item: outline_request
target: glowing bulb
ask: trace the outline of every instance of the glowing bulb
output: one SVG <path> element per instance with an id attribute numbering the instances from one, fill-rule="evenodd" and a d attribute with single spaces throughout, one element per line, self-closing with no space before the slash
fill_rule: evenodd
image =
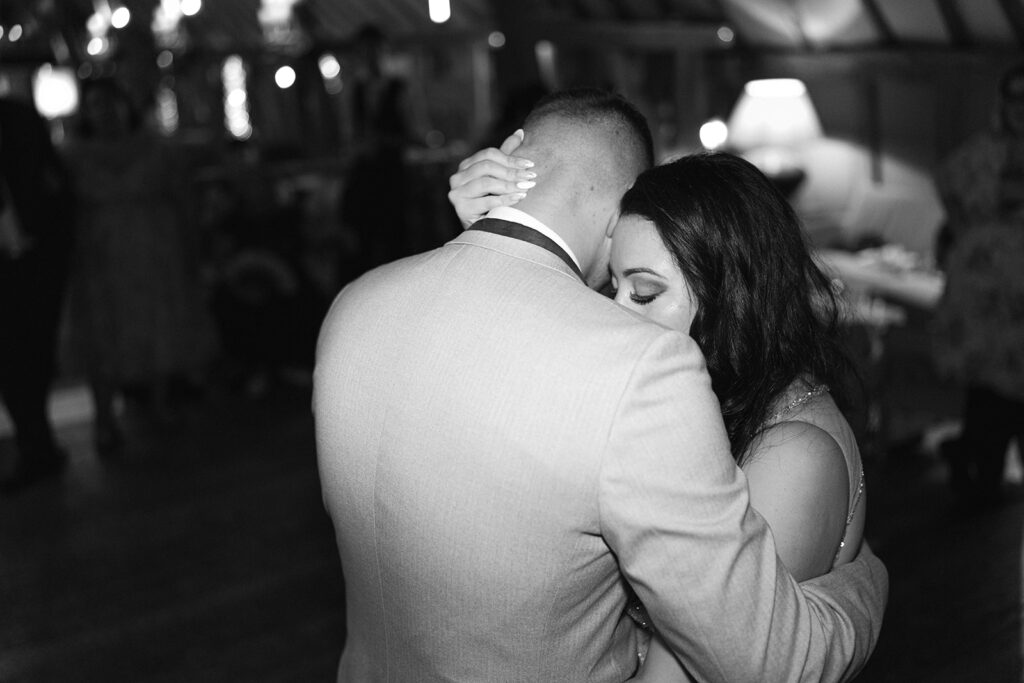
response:
<path id="1" fill-rule="evenodd" d="M 122 6 L 113 11 L 110 20 L 111 26 L 116 29 L 121 29 L 128 25 L 130 18 L 130 12 L 127 8 Z"/>
<path id="2" fill-rule="evenodd" d="M 180 7 L 181 13 L 186 16 L 194 16 L 201 10 L 202 4 L 201 0 L 181 0 Z"/>
<path id="3" fill-rule="evenodd" d="M 275 83 L 282 89 L 286 89 L 292 86 L 295 82 L 296 78 L 296 74 L 293 68 L 289 66 L 282 66 L 275 73 Z"/>
<path id="4" fill-rule="evenodd" d="M 735 36 L 734 31 L 727 26 L 721 26 L 716 32 L 718 39 L 722 42 L 726 43 L 730 43 L 734 40 Z"/>
<path id="5" fill-rule="evenodd" d="M 488 37 L 488 43 L 491 48 L 499 49 L 505 45 L 506 41 L 505 35 L 500 31 L 492 31 Z"/>
<path id="6" fill-rule="evenodd" d="M 89 16 L 86 22 L 86 26 L 87 30 L 91 36 L 100 36 L 105 33 L 109 25 L 107 17 L 97 12 Z"/>
<path id="7" fill-rule="evenodd" d="M 325 54 L 318 59 L 318 64 L 322 77 L 326 80 L 335 79 L 341 74 L 341 67 L 339 62 L 335 56 L 330 54 Z"/>
<path id="8" fill-rule="evenodd" d="M 87 53 L 92 56 L 97 56 L 105 52 L 107 47 L 107 43 L 106 39 L 99 37 L 94 37 L 88 41 L 86 48 Z"/>
<path id="9" fill-rule="evenodd" d="M 702 125 L 699 132 L 699 136 L 702 144 L 707 150 L 715 150 L 722 146 L 728 138 L 728 127 L 721 119 L 712 119 Z"/>
<path id="10" fill-rule="evenodd" d="M 224 110 L 226 127 L 234 138 L 244 140 L 249 138 L 253 133 L 246 105 L 247 97 L 245 88 L 246 72 L 244 63 L 240 56 L 232 55 L 224 60 L 221 77 L 226 95 Z"/>
<path id="11" fill-rule="evenodd" d="M 236 108 L 240 108 L 245 105 L 247 98 L 247 94 L 245 90 L 241 88 L 233 88 L 228 94 L 226 98 L 226 102 L 229 107 Z"/>
<path id="12" fill-rule="evenodd" d="M 177 103 L 177 99 L 172 88 L 168 85 L 161 85 L 157 91 L 156 96 L 157 109 L 156 110 L 158 123 L 161 131 L 167 135 L 173 134 L 178 129 L 179 123 L 179 115 Z"/>
<path id="13" fill-rule="evenodd" d="M 66 67 L 55 68 L 49 64 L 43 64 L 37 71 L 33 80 L 33 98 L 39 113 L 50 119 L 68 115 L 74 112 L 78 105 L 78 93 L 77 82 L 71 69 Z"/>
<path id="14" fill-rule="evenodd" d="M 429 0 L 428 4 L 429 18 L 435 23 L 443 23 L 449 20 L 451 16 L 451 9 L 449 0 Z"/>
<path id="15" fill-rule="evenodd" d="M 8 35 L 8 39 L 12 42 L 17 42 L 21 38 L 23 34 L 23 30 L 21 24 L 14 24 L 10 29 Z"/>

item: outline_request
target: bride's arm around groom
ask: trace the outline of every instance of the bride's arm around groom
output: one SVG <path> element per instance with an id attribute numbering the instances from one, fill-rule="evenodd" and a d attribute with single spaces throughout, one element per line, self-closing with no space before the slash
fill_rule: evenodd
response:
<path id="1" fill-rule="evenodd" d="M 866 547 L 857 561 L 798 585 L 778 557 L 765 521 L 750 509 L 745 477 L 721 451 L 728 448 L 708 381 L 702 379 L 703 366 L 699 351 L 689 338 L 667 332 L 636 369 L 634 390 L 626 395 L 614 425 L 602 474 L 601 504 L 604 535 L 662 638 L 698 681 L 848 681 L 863 666 L 876 643 L 887 594 L 887 575 L 883 565 Z"/>

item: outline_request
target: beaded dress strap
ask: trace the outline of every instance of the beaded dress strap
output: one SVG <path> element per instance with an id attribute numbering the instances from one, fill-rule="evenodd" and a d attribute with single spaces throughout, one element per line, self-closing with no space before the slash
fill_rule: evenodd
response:
<path id="1" fill-rule="evenodd" d="M 850 505 L 848 516 L 846 522 L 846 528 L 848 528 L 854 518 L 865 487 L 865 480 L 864 471 L 862 466 L 860 472 L 857 489 L 851 507 Z M 843 537 L 840 543 L 833 560 L 833 565 L 845 546 L 845 542 L 846 532 Z"/>
<path id="2" fill-rule="evenodd" d="M 817 397 L 829 392 L 829 386 L 822 384 L 813 386 L 808 390 L 796 397 L 780 410 L 771 417 L 766 424 L 771 424 L 777 422 L 790 413 Z"/>

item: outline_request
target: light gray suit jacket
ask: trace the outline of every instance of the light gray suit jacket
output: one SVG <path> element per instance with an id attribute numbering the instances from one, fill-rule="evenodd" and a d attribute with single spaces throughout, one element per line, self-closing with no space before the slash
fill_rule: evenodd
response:
<path id="1" fill-rule="evenodd" d="M 557 257 L 541 248 L 502 236 L 470 230 L 441 248 L 376 269 L 348 286 L 336 299 L 320 334 L 313 401 L 324 503 L 334 524 L 346 586 L 348 633 L 338 672 L 338 681 L 623 681 L 636 672 L 637 627 L 624 613 L 627 579 L 644 602 L 655 624 L 697 678 L 722 682 L 849 679 L 864 663 L 876 642 L 887 593 L 886 571 L 874 555 L 800 588 L 779 564 L 766 524 L 749 508 L 745 480 L 734 464 L 701 353 L 691 339 L 644 320 L 585 287 Z"/>

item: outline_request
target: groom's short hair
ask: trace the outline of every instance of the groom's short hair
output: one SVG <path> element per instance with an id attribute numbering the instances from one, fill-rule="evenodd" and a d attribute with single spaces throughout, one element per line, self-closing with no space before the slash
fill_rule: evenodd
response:
<path id="1" fill-rule="evenodd" d="M 524 128 L 529 130 L 547 120 L 555 118 L 584 125 L 598 125 L 624 131 L 628 138 L 631 151 L 643 161 L 645 168 L 654 165 L 653 141 L 651 132 L 645 117 L 640 111 L 620 94 L 596 88 L 575 88 L 555 92 L 538 101 L 524 123 Z"/>

